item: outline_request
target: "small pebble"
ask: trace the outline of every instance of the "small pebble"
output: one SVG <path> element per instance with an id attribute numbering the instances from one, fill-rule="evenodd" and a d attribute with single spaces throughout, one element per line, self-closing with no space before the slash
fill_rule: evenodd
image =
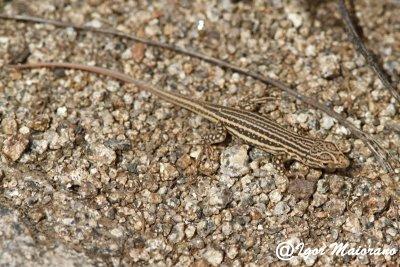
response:
<path id="1" fill-rule="evenodd" d="M 32 143 L 32 151 L 37 153 L 39 154 L 43 154 L 47 149 L 49 144 L 47 140 L 43 139 L 41 140 L 33 140 Z"/>
<path id="2" fill-rule="evenodd" d="M 145 45 L 141 43 L 134 43 L 132 47 L 132 57 L 135 61 L 136 62 L 140 63 L 143 59 L 145 54 Z"/>
<path id="3" fill-rule="evenodd" d="M 320 75 L 324 78 L 329 79 L 335 77 L 337 77 L 340 73 L 339 57 L 338 56 L 333 54 L 327 55 L 325 55 L 321 54 L 318 58 Z"/>
<path id="4" fill-rule="evenodd" d="M 280 202 L 278 202 L 275 206 L 274 211 L 274 215 L 280 215 L 287 214 L 290 210 L 290 208 L 287 203 L 286 203 L 282 201 Z"/>
<path id="5" fill-rule="evenodd" d="M 179 176 L 179 173 L 177 169 L 172 164 L 168 163 L 161 163 L 160 166 L 160 172 L 162 176 L 163 180 L 173 180 Z"/>
<path id="6" fill-rule="evenodd" d="M 302 25 L 303 21 L 301 15 L 300 15 L 296 13 L 289 13 L 287 16 L 289 20 L 294 24 L 292 25 L 296 28 L 298 28 Z"/>
<path id="7" fill-rule="evenodd" d="M 244 175 L 249 172 L 249 167 L 248 165 L 249 157 L 247 153 L 248 147 L 246 144 L 241 146 L 235 145 L 224 150 L 221 156 L 221 173 L 229 176 L 230 177 L 239 177 Z"/>
<path id="8" fill-rule="evenodd" d="M 294 195 L 296 198 L 301 199 L 308 199 L 313 195 L 315 187 L 315 182 L 307 180 L 301 179 L 293 179 L 295 180 L 291 180 L 289 184 L 288 193 Z"/>
<path id="9" fill-rule="evenodd" d="M 309 117 L 307 113 L 301 113 L 299 114 L 298 114 L 296 118 L 297 120 L 297 122 L 302 123 L 303 123 L 307 122 L 308 118 Z"/>
<path id="10" fill-rule="evenodd" d="M 213 248 L 209 248 L 204 252 L 203 257 L 207 262 L 213 266 L 217 266 L 222 263 L 223 257 L 223 253 L 219 250 L 217 250 Z"/>
<path id="11" fill-rule="evenodd" d="M 4 134 L 11 135 L 15 134 L 17 133 L 17 129 L 18 127 L 17 123 L 15 119 L 11 117 L 7 117 L 3 119 L 1 123 L 1 127 Z"/>
<path id="12" fill-rule="evenodd" d="M 233 245 L 231 246 L 230 246 L 227 252 L 227 254 L 228 258 L 233 259 L 236 257 L 239 251 L 238 252 L 238 247 L 234 245 Z"/>
<path id="13" fill-rule="evenodd" d="M 390 103 L 380 114 L 380 116 L 385 116 L 392 117 L 396 115 L 396 106 L 392 103 Z"/>
<path id="14" fill-rule="evenodd" d="M 335 122 L 333 118 L 328 116 L 323 116 L 321 123 L 321 127 L 326 130 L 327 130 L 331 129 Z"/>
<path id="15" fill-rule="evenodd" d="M 111 235 L 112 235 L 117 238 L 119 238 L 123 237 L 124 233 L 123 229 L 119 227 L 118 227 L 116 228 L 115 228 L 110 231 Z"/>
<path id="16" fill-rule="evenodd" d="M 361 234 L 361 226 L 360 222 L 358 218 L 353 216 L 351 216 L 347 218 L 343 227 L 343 229 L 354 234 L 359 235 Z"/>
<path id="17" fill-rule="evenodd" d="M 274 190 L 269 194 L 269 198 L 271 202 L 275 203 L 279 202 L 282 198 L 282 196 L 281 192 L 277 189 L 275 190 Z"/>
<path id="18" fill-rule="evenodd" d="M 57 115 L 64 118 L 67 117 L 67 108 L 65 107 L 59 107 L 57 110 Z"/>
<path id="19" fill-rule="evenodd" d="M 17 136 L 12 136 L 6 139 L 3 144 L 3 148 L 2 151 L 4 155 L 12 161 L 14 162 L 18 160 L 26 149 L 29 143 L 29 139 L 28 138 L 21 135 L 15 135 Z"/>
<path id="20" fill-rule="evenodd" d="M 19 133 L 22 135 L 28 135 L 30 133 L 30 129 L 28 127 L 24 126 L 23 126 L 19 129 Z"/>
<path id="21" fill-rule="evenodd" d="M 91 157 L 90 155 L 91 160 L 95 162 L 100 165 L 110 165 L 114 162 L 116 158 L 116 154 L 115 151 L 102 144 L 96 143 L 98 144 L 94 144 L 91 148 Z"/>

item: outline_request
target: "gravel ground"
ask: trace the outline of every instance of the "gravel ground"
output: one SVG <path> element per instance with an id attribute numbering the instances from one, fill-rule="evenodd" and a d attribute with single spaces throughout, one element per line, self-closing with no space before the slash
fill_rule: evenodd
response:
<path id="1" fill-rule="evenodd" d="M 352 162 L 349 169 L 332 173 L 323 173 L 296 163 L 289 167 L 306 177 L 295 179 L 280 176 L 274 168 L 269 154 L 231 139 L 214 147 L 206 158 L 196 165 L 201 146 L 194 145 L 213 125 L 199 116 L 160 100 L 149 94 L 106 78 L 77 71 L 41 70 L 18 72 L 0 69 L 0 266 L 77 266 L 136 265 L 256 266 L 269 264 L 284 265 L 288 263 L 277 258 L 276 249 L 279 243 L 286 241 L 295 246 L 303 242 L 306 248 L 318 248 L 337 242 L 357 248 L 395 249 L 395 255 L 355 255 L 349 252 L 342 256 L 328 253 L 316 255 L 296 254 L 288 261 L 292 265 L 399 265 L 399 199 L 394 196 L 399 189 L 399 177 L 389 175 L 382 170 L 362 142 L 351 137 L 348 131 L 331 118 L 288 97 L 274 88 L 192 58 L 102 35 L 43 25 L 0 21 L 0 67 L 10 61 L 52 61 L 77 62 L 121 70 L 166 90 L 173 90 L 219 104 L 235 106 L 246 97 L 270 96 L 271 100 L 257 110 L 287 127 L 335 142 L 347 152 Z M 7 1 L 3 9 L 5 13 L 28 14 L 97 26 L 111 27 L 140 36 L 194 49 L 279 79 L 295 86 L 301 93 L 316 97 L 365 131 L 372 134 L 398 159 L 400 152 L 399 107 L 348 40 L 334 2 L 294 1 L 229 1 L 166 1 L 55 1 Z M 356 13 L 369 47 L 379 55 L 386 70 L 392 78 L 400 73 L 400 3 L 396 1 L 365 1 L 355 1 Z"/>

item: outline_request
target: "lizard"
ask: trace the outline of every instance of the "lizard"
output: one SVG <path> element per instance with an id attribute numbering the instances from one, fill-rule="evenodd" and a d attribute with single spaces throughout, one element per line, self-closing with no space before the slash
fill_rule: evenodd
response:
<path id="1" fill-rule="evenodd" d="M 156 88 L 142 81 L 133 79 L 129 75 L 116 71 L 104 68 L 75 63 L 38 62 L 18 65 L 9 65 L 9 67 L 17 69 L 48 68 L 59 68 L 74 69 L 107 76 L 123 82 L 133 84 L 142 90 L 145 90 L 168 102 L 197 114 L 216 124 L 218 130 L 215 134 L 208 136 L 209 143 L 216 143 L 223 142 L 228 132 L 233 136 L 240 139 L 246 143 L 252 145 L 277 157 L 284 161 L 291 160 L 296 160 L 312 168 L 333 170 L 347 168 L 350 164 L 348 157 L 339 149 L 337 145 L 331 142 L 309 136 L 305 136 L 298 134 L 283 127 L 276 122 L 264 116 L 248 111 L 219 105 L 204 101 L 192 99 L 185 95 Z"/>

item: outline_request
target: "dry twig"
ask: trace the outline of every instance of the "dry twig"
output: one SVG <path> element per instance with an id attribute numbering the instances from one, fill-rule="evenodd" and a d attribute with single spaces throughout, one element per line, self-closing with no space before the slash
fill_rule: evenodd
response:
<path id="1" fill-rule="evenodd" d="M 385 151 L 373 137 L 360 130 L 338 113 L 330 109 L 316 99 L 303 95 L 284 83 L 278 80 L 263 76 L 255 72 L 236 66 L 225 61 L 208 56 L 201 53 L 192 51 L 173 45 L 162 43 L 131 35 L 112 29 L 101 29 L 88 26 L 78 26 L 71 23 L 58 21 L 23 15 L 12 15 L 0 14 L 0 18 L 4 19 L 31 22 L 49 24 L 59 27 L 71 27 L 77 30 L 94 32 L 116 36 L 124 38 L 151 46 L 165 49 L 202 60 L 209 63 L 253 78 L 265 84 L 269 84 L 274 86 L 312 107 L 321 111 L 336 119 L 339 123 L 348 129 L 353 135 L 362 140 L 373 153 L 383 168 L 387 171 L 393 173 L 394 169 L 388 161 L 390 154 Z"/>
<path id="2" fill-rule="evenodd" d="M 383 84 L 386 89 L 389 90 L 393 97 L 400 103 L 400 95 L 399 93 L 389 80 L 388 76 L 378 62 L 375 57 L 373 53 L 369 50 L 368 50 L 357 31 L 356 27 L 352 20 L 349 12 L 347 8 L 344 0 L 339 0 L 339 4 L 338 8 L 348 32 L 349 38 L 353 43 L 357 51 L 364 57 L 368 64 L 373 70 L 377 75 Z"/>

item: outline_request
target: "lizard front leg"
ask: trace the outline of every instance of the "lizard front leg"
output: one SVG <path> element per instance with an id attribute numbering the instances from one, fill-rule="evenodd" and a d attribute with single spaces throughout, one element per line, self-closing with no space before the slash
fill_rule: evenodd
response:
<path id="1" fill-rule="evenodd" d="M 294 161 L 290 156 L 285 153 L 286 154 L 282 154 L 274 155 L 273 158 L 273 164 L 275 168 L 280 175 L 283 175 L 289 178 L 304 178 L 304 176 L 302 173 L 294 172 L 291 170 L 289 165 Z"/>
<path id="2" fill-rule="evenodd" d="M 195 166 L 197 170 L 198 169 L 204 155 L 206 160 L 213 159 L 215 158 L 214 151 L 212 146 L 213 144 L 217 144 L 222 142 L 226 139 L 227 135 L 227 131 L 224 126 L 221 122 L 220 122 L 215 125 L 215 127 L 208 134 L 202 137 L 201 143 L 202 147 L 200 151 L 200 152 L 196 158 L 196 162 Z M 208 166 L 207 169 L 213 169 L 215 168 L 211 166 Z M 206 162 L 205 165 L 209 165 L 210 161 L 209 164 Z"/>

